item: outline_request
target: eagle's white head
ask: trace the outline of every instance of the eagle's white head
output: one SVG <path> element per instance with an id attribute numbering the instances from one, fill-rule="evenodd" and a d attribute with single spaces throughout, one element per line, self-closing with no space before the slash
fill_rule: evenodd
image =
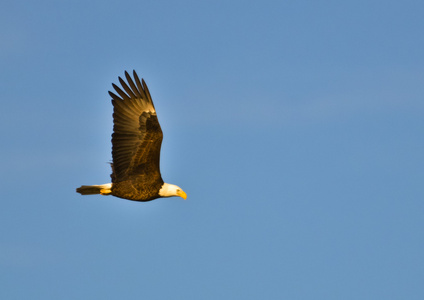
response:
<path id="1" fill-rule="evenodd" d="M 187 197 L 186 193 L 179 187 L 175 185 L 166 183 L 164 183 L 161 188 L 159 192 L 159 195 L 162 197 L 168 197 L 177 196 L 181 197 L 185 200 Z"/>

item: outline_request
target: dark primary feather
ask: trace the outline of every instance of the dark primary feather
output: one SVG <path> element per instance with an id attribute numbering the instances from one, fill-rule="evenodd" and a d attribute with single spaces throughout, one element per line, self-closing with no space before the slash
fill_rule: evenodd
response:
<path id="1" fill-rule="evenodd" d="M 159 166 L 161 144 L 163 136 L 161 128 L 152 102 L 151 96 L 143 79 L 141 83 L 135 71 L 133 72 L 135 83 L 126 71 L 125 74 L 128 84 L 122 79 L 118 78 L 123 89 L 113 84 L 114 89 L 119 95 L 119 96 L 109 91 L 114 109 L 113 115 L 114 121 L 114 131 L 112 135 L 112 155 L 113 161 L 112 182 L 119 182 L 127 180 L 136 176 L 141 181 L 145 180 L 152 181 L 157 180 L 162 181 Z"/>

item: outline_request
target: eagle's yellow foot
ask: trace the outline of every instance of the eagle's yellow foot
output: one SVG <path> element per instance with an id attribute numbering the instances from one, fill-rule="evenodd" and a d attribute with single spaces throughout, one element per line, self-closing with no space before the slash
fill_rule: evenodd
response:
<path id="1" fill-rule="evenodd" d="M 109 189 L 100 189 L 100 194 L 103 195 L 107 195 L 111 194 L 111 190 Z"/>

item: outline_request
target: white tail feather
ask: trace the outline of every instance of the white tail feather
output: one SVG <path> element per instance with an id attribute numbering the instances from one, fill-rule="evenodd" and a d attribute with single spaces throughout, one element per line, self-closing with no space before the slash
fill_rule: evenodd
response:
<path id="1" fill-rule="evenodd" d="M 76 189 L 76 191 L 82 195 L 90 195 L 99 194 L 106 195 L 111 194 L 112 183 L 107 183 L 109 184 L 97 185 L 92 185 L 88 186 L 84 185 L 79 188 Z"/>

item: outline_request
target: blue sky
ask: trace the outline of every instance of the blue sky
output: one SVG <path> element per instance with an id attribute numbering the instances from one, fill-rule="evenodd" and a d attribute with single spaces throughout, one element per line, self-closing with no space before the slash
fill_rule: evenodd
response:
<path id="1" fill-rule="evenodd" d="M 25 1 L 5 1 L 0 12 L 0 123 L 1 145 L 0 276 L 2 299 L 424 299 L 424 241 L 423 237 L 424 121 L 424 4 L 420 1 L 177 1 Z M 109 182 L 111 152 L 112 108 L 107 92 L 125 71 L 134 69 L 147 81 L 164 133 L 161 161 L 163 179 L 183 187 L 189 199 L 174 198 L 138 203 L 112 197 L 80 196 L 74 189 L 82 184 L 100 184 Z"/>

